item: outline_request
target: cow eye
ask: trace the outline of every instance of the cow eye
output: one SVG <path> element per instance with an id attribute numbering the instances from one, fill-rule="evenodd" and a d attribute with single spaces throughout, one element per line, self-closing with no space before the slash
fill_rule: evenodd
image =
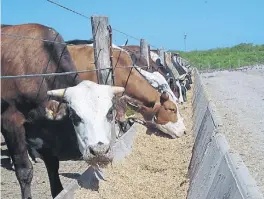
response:
<path id="1" fill-rule="evenodd" d="M 82 123 L 82 120 L 78 115 L 74 109 L 70 108 L 69 109 L 69 116 L 75 126 L 78 126 L 81 121 Z"/>
<path id="2" fill-rule="evenodd" d="M 167 111 L 176 112 L 176 109 L 172 108 L 163 108 Z"/>
<path id="3" fill-rule="evenodd" d="M 172 112 L 176 113 L 176 109 L 172 109 L 174 108 L 170 109 Z"/>
<path id="4" fill-rule="evenodd" d="M 108 121 L 112 121 L 113 119 L 113 115 L 114 107 L 112 106 L 109 110 L 106 116 L 106 117 Z"/>

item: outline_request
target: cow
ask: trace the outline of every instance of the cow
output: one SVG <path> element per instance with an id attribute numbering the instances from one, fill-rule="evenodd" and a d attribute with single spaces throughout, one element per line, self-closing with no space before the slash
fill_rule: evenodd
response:
<path id="1" fill-rule="evenodd" d="M 179 110 L 177 104 L 179 101 L 179 100 L 174 94 L 170 88 L 169 84 L 167 82 L 163 76 L 158 72 L 155 72 L 151 73 L 144 70 L 140 68 L 136 69 L 145 77 L 152 86 L 158 90 L 159 90 L 160 93 L 164 93 L 164 92 L 168 93 L 169 97 L 170 100 L 174 102 L 177 108 L 177 114 L 178 122 L 183 129 L 186 129 L 184 124 L 183 119 L 179 112 Z"/>
<path id="2" fill-rule="evenodd" d="M 179 55 L 178 53 L 173 53 L 171 57 L 172 62 L 174 66 L 177 70 L 180 76 L 181 75 L 186 75 L 186 77 L 189 81 L 189 84 L 192 84 L 191 71 L 191 69 L 190 69 L 186 67 L 185 67 L 183 63 L 180 64 L 178 61 Z"/>
<path id="3" fill-rule="evenodd" d="M 191 88 L 190 81 L 191 80 L 187 78 L 185 81 L 185 86 L 187 90 L 190 90 Z"/>
<path id="4" fill-rule="evenodd" d="M 186 74 L 184 74 L 178 77 L 180 83 L 183 99 L 185 103 L 187 100 L 187 93 L 186 95 L 188 89 L 186 88 L 189 87 L 191 86 L 189 85 L 188 84 L 188 79 L 187 79 L 186 78 Z M 186 79 L 187 81 L 186 83 Z M 187 83 L 187 87 L 186 86 Z"/>
<path id="5" fill-rule="evenodd" d="M 137 69 L 148 81 L 152 86 L 158 90 L 159 90 L 160 93 L 164 92 L 164 91 L 168 93 L 172 100 L 173 101 L 176 103 L 181 103 L 179 98 L 176 97 L 172 91 L 169 84 L 168 83 L 164 77 L 158 72 L 148 72 L 144 70 L 141 68 L 137 68 Z M 169 79 L 169 82 L 172 83 L 171 80 L 173 79 Z"/>
<path id="6" fill-rule="evenodd" d="M 141 56 L 140 51 L 140 47 L 135 45 L 128 45 L 126 46 L 119 46 L 119 47 L 124 49 L 129 53 L 132 58 L 134 65 L 140 66 L 147 66 L 147 60 L 143 57 Z M 143 69 L 149 71 L 150 72 L 157 71 L 162 74 L 165 78 L 169 75 L 166 75 L 171 72 L 159 62 L 161 61 L 154 61 L 151 59 L 149 59 L 149 69 L 147 70 L 147 68 L 146 67 L 144 68 Z"/>
<path id="7" fill-rule="evenodd" d="M 77 40 L 73 39 L 75 40 L 70 40 L 65 42 L 66 44 L 71 45 L 88 44 L 92 44 L 93 42 L 93 40 L 92 39 L 88 40 Z"/>
<path id="8" fill-rule="evenodd" d="M 188 69 L 184 66 L 178 62 L 179 54 L 177 54 L 173 53 L 172 56 L 172 62 L 174 66 L 177 70 L 180 76 L 181 75 L 186 74 L 188 71 Z"/>
<path id="9" fill-rule="evenodd" d="M 168 134 L 173 138 L 180 137 L 184 134 L 185 130 L 183 126 L 179 124 L 177 116 L 177 108 L 176 104 L 166 97 L 166 95 L 161 95 L 156 89 L 152 87 L 146 79 L 134 68 L 129 68 L 134 64 L 128 52 L 122 48 L 117 46 L 113 45 L 113 56 L 114 78 L 115 86 L 125 87 L 125 94 L 143 103 L 139 107 L 138 111 L 144 115 L 148 115 L 151 121 L 154 121 L 153 124 L 164 133 Z M 92 44 L 88 45 L 68 45 L 68 49 L 75 64 L 78 70 L 95 70 L 94 59 L 94 50 Z M 84 73 L 80 74 L 80 78 L 97 82 L 97 77 L 95 71 L 90 73 Z"/>
<path id="10" fill-rule="evenodd" d="M 27 199 L 32 198 L 31 191 L 31 183 L 33 175 L 33 168 L 27 153 L 27 144 L 36 150 L 41 156 L 47 168 L 52 196 L 54 199 L 63 189 L 58 173 L 60 159 L 82 159 L 92 165 L 105 165 L 111 162 L 113 158 L 112 151 L 112 141 L 111 126 L 114 115 L 115 103 L 114 103 L 116 96 L 124 91 L 123 87 L 104 85 L 100 85 L 92 81 L 80 79 L 79 75 L 76 73 L 65 75 L 55 76 L 5 79 L 1 78 L 1 108 L 4 108 L 1 112 L 1 131 L 3 135 L 13 162 L 15 167 L 15 173 L 20 185 L 22 198 Z M 2 27 L 1 52 L 1 74 L 4 76 L 15 76 L 28 74 L 74 72 L 77 70 L 61 35 L 55 29 L 39 24 L 21 24 Z M 11 35 L 23 35 L 23 38 L 15 36 Z"/>
<path id="11" fill-rule="evenodd" d="M 150 51 L 149 67 L 147 70 L 147 60 L 143 57 L 141 56 L 140 51 L 140 47 L 135 45 L 130 45 L 128 46 L 119 46 L 122 48 L 126 50 L 130 55 L 133 61 L 133 63 L 134 65 L 142 67 L 142 69 L 147 71 L 150 72 L 157 71 L 164 76 L 164 77 L 168 82 L 169 78 L 171 81 L 170 85 L 173 92 L 175 96 L 179 99 L 180 103 L 183 103 L 183 99 L 180 85 L 177 79 L 175 79 L 173 73 L 169 67 L 166 67 L 162 65 L 159 57 L 157 54 L 153 53 L 153 51 Z M 154 59 L 153 57 L 154 55 Z"/>
<path id="12" fill-rule="evenodd" d="M 187 94 L 187 89 L 183 83 L 181 83 L 181 88 L 183 96 L 183 99 L 185 103 L 187 100 L 187 96 L 186 92 Z"/>
<path id="13" fill-rule="evenodd" d="M 186 77 L 188 81 L 189 84 L 192 84 L 193 83 L 192 78 L 192 72 L 190 71 L 188 71 L 186 75 Z"/>
<path id="14" fill-rule="evenodd" d="M 140 47 L 136 45 L 128 45 L 124 46 L 118 46 L 121 48 L 126 50 L 129 54 L 131 57 L 134 65 L 139 66 L 144 66 L 143 70 L 150 71 L 148 72 L 159 71 L 162 75 L 166 76 L 167 72 L 163 69 L 158 66 L 160 65 L 158 65 L 150 59 L 149 58 L 149 67 L 146 67 L 148 64 L 147 60 L 141 55 L 140 51 Z"/>
<path id="15" fill-rule="evenodd" d="M 169 74 L 166 76 L 167 80 L 167 82 L 169 82 L 170 87 L 174 94 L 179 100 L 179 101 L 181 104 L 185 101 L 182 99 L 187 97 L 186 96 L 182 96 L 186 94 L 185 92 L 182 92 L 182 86 L 180 84 L 178 77 L 175 77 L 175 76 L 170 68 L 166 66 L 165 68 L 163 65 L 162 65 L 160 56 L 158 55 L 158 51 L 156 50 L 151 50 L 150 53 L 151 60 L 154 61 L 161 66 L 167 70 Z"/>

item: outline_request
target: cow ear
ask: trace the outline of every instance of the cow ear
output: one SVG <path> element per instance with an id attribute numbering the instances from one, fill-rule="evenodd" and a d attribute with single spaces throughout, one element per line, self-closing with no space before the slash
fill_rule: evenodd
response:
<path id="1" fill-rule="evenodd" d="M 67 105 L 65 103 L 61 103 L 55 100 L 49 100 L 45 108 L 46 112 L 45 116 L 46 116 L 47 119 L 52 120 L 62 120 L 67 114 L 68 116 L 67 111 Z"/>
<path id="2" fill-rule="evenodd" d="M 55 90 L 51 90 L 47 92 L 47 95 L 52 96 L 63 98 L 66 91 L 66 89 L 57 89 Z"/>

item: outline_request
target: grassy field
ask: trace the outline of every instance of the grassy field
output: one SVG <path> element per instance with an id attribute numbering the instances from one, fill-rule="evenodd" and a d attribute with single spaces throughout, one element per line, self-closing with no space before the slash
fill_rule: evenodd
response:
<path id="1" fill-rule="evenodd" d="M 179 52 L 182 57 L 189 61 L 192 65 L 202 69 L 209 68 L 237 68 L 237 67 L 253 65 L 258 64 L 264 64 L 264 45 L 256 45 L 243 43 L 232 47 L 226 48 L 219 48 L 202 51 L 189 51 L 191 52 L 176 51 L 172 50 L 172 52 Z"/>

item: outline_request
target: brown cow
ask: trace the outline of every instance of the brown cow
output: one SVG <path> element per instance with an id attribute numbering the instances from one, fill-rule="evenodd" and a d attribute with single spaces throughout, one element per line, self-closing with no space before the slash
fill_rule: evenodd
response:
<path id="1" fill-rule="evenodd" d="M 125 46 L 120 46 L 120 48 L 122 48 L 126 50 L 130 55 L 133 59 L 134 56 L 135 60 L 134 64 L 138 66 L 147 66 L 147 62 L 145 58 L 140 55 L 140 47 L 135 45 L 129 45 Z M 149 61 L 150 69 L 147 71 L 157 71 L 161 73 L 165 78 L 168 72 L 165 67 L 160 65 L 157 63 L 156 63 L 151 59 L 149 59 Z M 147 70 L 147 68 L 142 68 L 145 70 Z"/>
<path id="2" fill-rule="evenodd" d="M 147 60 L 143 57 L 140 54 L 140 47 L 135 45 L 130 45 L 128 46 L 119 46 L 122 48 L 126 50 L 130 55 L 132 59 L 134 64 L 138 66 L 145 66 L 141 69 L 148 71 L 148 72 L 152 72 L 157 71 L 164 76 L 164 78 L 169 82 L 170 87 L 174 94 L 179 100 L 180 104 L 181 103 L 183 102 L 182 97 L 182 95 L 180 87 L 179 80 L 174 78 L 174 77 L 173 73 L 169 67 L 165 66 L 162 65 L 160 59 L 157 59 L 155 61 L 151 58 L 151 56 L 154 52 L 157 56 L 157 58 L 158 58 L 157 50 L 152 50 L 150 51 L 149 68 L 144 67 L 147 66 Z"/>
<path id="3" fill-rule="evenodd" d="M 31 183 L 33 175 L 33 169 L 27 153 L 27 144 L 36 149 L 42 157 L 47 168 L 52 195 L 55 198 L 63 188 L 58 174 L 59 164 L 59 160 L 77 159 L 81 157 L 90 164 L 108 164 L 113 160 L 111 126 L 113 119 L 114 99 L 114 95 L 124 91 L 124 88 L 105 85 L 99 85 L 89 80 L 81 81 L 78 75 L 73 74 L 64 76 L 57 76 L 8 79 L 1 79 L 1 108 L 3 108 L 1 114 L 1 131 L 3 135 L 15 167 L 15 172 L 19 182 L 23 199 L 31 199 Z M 61 35 L 53 29 L 39 24 L 25 24 L 21 25 L 7 26 L 2 27 L 1 54 L 1 75 L 6 76 L 15 76 L 27 74 L 74 72 L 76 68 L 73 62 Z M 23 39 L 13 35 L 24 35 Z M 66 103 L 59 104 L 58 99 Z M 47 40 L 56 42 L 45 42 Z"/>
<path id="4" fill-rule="evenodd" d="M 113 53 L 113 67 L 118 66 L 115 69 L 115 85 L 125 87 L 126 94 L 144 103 L 139 110 L 142 113 L 153 113 L 149 115 L 151 115 L 154 120 L 157 127 L 159 129 L 165 133 L 171 135 L 173 138 L 182 136 L 185 130 L 185 127 L 182 120 L 178 120 L 177 113 L 178 113 L 176 104 L 168 99 L 163 97 L 159 92 L 150 85 L 147 81 L 136 69 L 132 69 L 126 66 L 132 66 L 132 60 L 129 54 L 125 50 L 115 46 Z M 69 45 L 68 49 L 76 66 L 78 70 L 89 70 L 95 69 L 94 60 L 94 51 L 92 45 Z M 81 79 L 88 79 L 92 81 L 97 81 L 97 77 L 95 73 L 91 72 L 92 73 L 84 73 L 80 74 Z"/>

